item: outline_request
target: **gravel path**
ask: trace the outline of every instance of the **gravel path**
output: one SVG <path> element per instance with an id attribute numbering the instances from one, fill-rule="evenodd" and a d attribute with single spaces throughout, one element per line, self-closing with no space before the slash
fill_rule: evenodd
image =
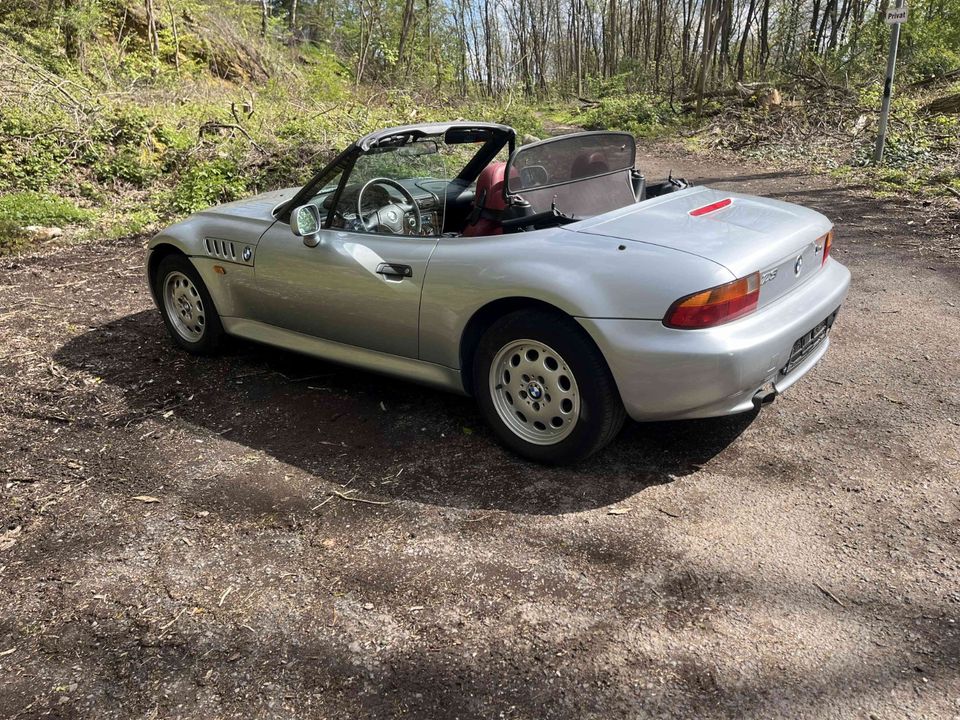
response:
<path id="1" fill-rule="evenodd" d="M 61 248 L 0 263 L 0 712 L 3 718 L 789 718 L 960 718 L 960 349 L 960 218 L 918 202 L 878 201 L 819 177 L 661 154 L 639 160 L 650 178 L 667 174 L 807 204 L 838 223 L 836 254 L 854 273 L 852 292 L 836 324 L 831 350 L 818 368 L 758 416 L 629 427 L 608 451 L 577 469 L 549 470 L 522 462 L 497 448 L 469 400 L 246 344 L 217 359 L 195 359 L 171 348 L 141 278 L 142 240 Z"/>

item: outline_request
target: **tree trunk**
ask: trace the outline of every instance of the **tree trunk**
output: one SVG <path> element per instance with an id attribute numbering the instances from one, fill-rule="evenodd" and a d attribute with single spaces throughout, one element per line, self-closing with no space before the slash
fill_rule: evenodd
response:
<path id="1" fill-rule="evenodd" d="M 750 0 L 750 1 L 738 49 L 736 63 L 736 79 L 739 83 L 743 81 L 745 72 L 745 60 L 746 48 L 755 13 L 757 0 Z"/>
<path id="2" fill-rule="evenodd" d="M 75 61 L 79 60 L 82 54 L 83 48 L 83 44 L 75 14 L 77 10 L 78 0 L 64 0 L 63 6 L 64 10 L 64 15 L 62 25 L 62 29 L 64 40 L 64 49 L 67 56 L 70 60 Z"/>
<path id="3" fill-rule="evenodd" d="M 493 79 L 493 49 L 492 45 L 493 39 L 490 10 L 490 0 L 484 0 L 483 13 L 484 11 L 485 55 L 486 77 L 486 86 L 488 96 L 493 96 L 494 92 Z"/>
<path id="4" fill-rule="evenodd" d="M 759 52 L 758 63 L 761 76 L 765 75 L 766 68 L 770 53 L 769 38 L 769 28 L 770 0 L 763 0 L 762 13 L 761 13 L 759 37 Z"/>
<path id="5" fill-rule="evenodd" d="M 706 0 L 706 4 L 704 12 L 704 32 L 702 48 L 702 58 L 700 72 L 697 82 L 697 96 L 696 111 L 699 115 L 702 111 L 705 86 L 713 52 L 713 26 L 714 0 Z"/>
<path id="6" fill-rule="evenodd" d="M 153 0 L 146 0 L 145 4 L 148 38 L 152 54 L 155 58 L 159 52 L 159 39 L 156 22 Z"/>
<path id="7" fill-rule="evenodd" d="M 397 61 L 398 67 L 402 62 L 405 48 L 413 21 L 414 15 L 414 4 L 413 0 L 406 0 L 404 6 L 402 18 L 401 30 L 398 44 Z"/>
<path id="8" fill-rule="evenodd" d="M 170 15 L 174 46 L 174 52 L 175 68 L 179 74 L 180 69 L 180 47 L 179 36 L 176 13 L 173 4 L 172 0 L 168 0 L 168 7 Z"/>

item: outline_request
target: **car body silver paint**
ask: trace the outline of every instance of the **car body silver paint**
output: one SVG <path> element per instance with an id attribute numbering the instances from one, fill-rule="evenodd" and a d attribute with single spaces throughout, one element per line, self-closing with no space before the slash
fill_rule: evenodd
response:
<path id="1" fill-rule="evenodd" d="M 822 273 L 790 294 L 738 320 L 712 328 L 699 330 L 676 330 L 655 321 L 612 319 L 579 319 L 602 350 L 617 384 L 629 415 L 636 420 L 674 419 L 726 415 L 751 409 L 753 396 L 765 383 L 772 382 L 778 391 L 786 390 L 814 365 L 826 350 L 829 339 L 803 364 L 784 376 L 779 372 L 786 364 L 795 341 L 826 318 L 841 305 L 847 294 L 850 277 L 849 270 L 829 257 Z"/>
<path id="2" fill-rule="evenodd" d="M 169 243 L 190 257 L 208 288 L 228 333 L 300 352 L 462 392 L 460 344 L 469 320 L 487 304 L 510 297 L 545 302 L 576 318 L 595 341 L 611 367 L 629 414 L 638 420 L 720 415 L 750 409 L 753 393 L 767 381 L 784 390 L 818 361 L 827 343 L 785 378 L 776 376 L 795 340 L 833 311 L 846 295 L 850 274 L 833 258 L 822 269 L 814 242 L 832 226 L 820 213 L 790 204 L 696 186 L 559 228 L 487 237 L 418 238 L 325 230 L 320 246 L 308 249 L 272 212 L 297 189 L 274 192 L 200 212 L 160 233 L 148 247 Z M 660 320 L 676 299 L 757 271 L 776 272 L 761 289 L 761 309 L 720 327 L 696 331 L 667 329 Z M 224 238 L 252 249 L 252 262 L 227 263 L 208 254 L 203 238 Z M 390 279 L 372 271 L 379 260 L 412 266 L 412 278 Z M 730 208 L 693 218 L 688 211 L 727 197 L 734 199 Z M 792 271 L 798 255 L 804 258 L 800 277 Z"/>
<path id="3" fill-rule="evenodd" d="M 420 343 L 422 359 L 455 367 L 460 365 L 459 340 L 471 316 L 486 305 L 503 298 L 525 298 L 547 303 L 574 317 L 662 318 L 673 301 L 691 292 L 731 281 L 734 275 L 720 265 L 688 253 L 553 228 L 539 231 L 472 238 L 442 238 L 431 260 L 421 304 Z"/>
<path id="4" fill-rule="evenodd" d="M 418 360 L 335 342 L 247 319 L 237 318 L 223 318 L 224 329 L 232 335 L 335 362 L 351 365 L 367 370 L 395 376 L 423 384 L 458 393 L 464 393 L 460 373 L 457 369 Z"/>
<path id="5" fill-rule="evenodd" d="M 306 247 L 300 239 L 292 235 L 287 224 L 278 221 L 263 236 L 258 246 L 255 273 L 256 284 L 251 290 L 247 317 L 260 322 L 335 342 L 414 359 L 418 359 L 418 334 L 421 294 L 430 257 L 438 242 L 438 238 L 371 234 L 322 229 L 318 247 Z M 383 263 L 403 264 L 411 268 L 411 277 L 391 278 L 376 273 Z"/>
<path id="6" fill-rule="evenodd" d="M 816 241 L 831 229 L 832 223 L 823 215 L 810 209 L 778 201 L 699 187 L 693 187 L 649 202 L 640 203 L 567 227 L 581 232 L 658 245 L 708 258 L 727 268 L 737 278 L 759 271 L 764 275 L 775 272 L 762 286 L 760 300 L 762 306 L 789 292 L 795 287 L 808 281 L 820 270 L 822 257 L 817 250 Z M 729 198 L 733 201 L 729 207 L 698 217 L 691 216 L 689 211 Z M 798 274 L 793 271 L 799 256 L 806 270 Z"/>

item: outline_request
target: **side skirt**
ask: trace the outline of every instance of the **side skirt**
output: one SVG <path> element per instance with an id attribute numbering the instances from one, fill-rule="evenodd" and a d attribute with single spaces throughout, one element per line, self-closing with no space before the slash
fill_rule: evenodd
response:
<path id="1" fill-rule="evenodd" d="M 323 339 L 288 330 L 264 323 L 235 317 L 221 317 L 225 332 L 231 335 L 330 361 L 396 377 L 460 394 L 466 394 L 462 382 L 460 371 L 446 366 L 370 350 Z"/>

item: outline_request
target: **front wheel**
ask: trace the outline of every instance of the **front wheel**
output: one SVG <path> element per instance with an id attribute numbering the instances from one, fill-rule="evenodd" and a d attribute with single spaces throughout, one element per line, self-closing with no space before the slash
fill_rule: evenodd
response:
<path id="1" fill-rule="evenodd" d="M 473 388 L 482 413 L 502 443 L 523 457 L 549 464 L 562 464 L 576 462 L 598 451 L 614 438 L 624 423 L 625 412 L 613 378 L 601 354 L 582 328 L 569 318 L 538 310 L 512 313 L 494 323 L 483 336 L 478 347 L 473 368 Z"/>
<path id="2" fill-rule="evenodd" d="M 164 322 L 172 339 L 182 348 L 194 354 L 212 354 L 218 349 L 224 333 L 220 319 L 212 300 L 199 274 L 187 257 L 173 253 L 162 259 L 158 267 L 155 278 L 155 289 Z"/>

